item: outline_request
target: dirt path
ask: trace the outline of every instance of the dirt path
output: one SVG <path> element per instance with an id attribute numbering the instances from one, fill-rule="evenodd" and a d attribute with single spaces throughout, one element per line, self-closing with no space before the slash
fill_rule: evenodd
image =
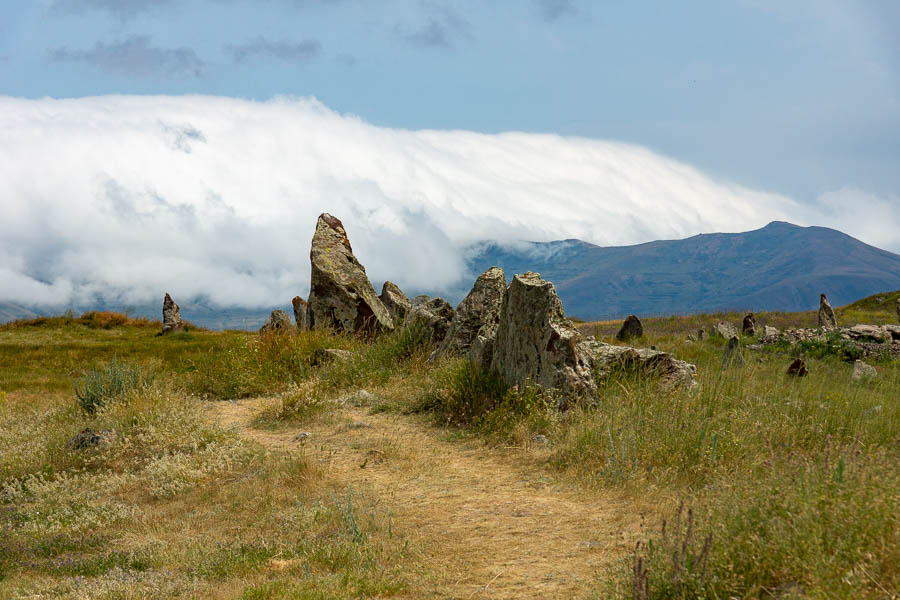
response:
<path id="1" fill-rule="evenodd" d="M 329 476 L 372 494 L 393 514 L 393 527 L 410 539 L 411 547 L 420 549 L 424 570 L 433 575 L 433 580 L 417 582 L 414 595 L 441 598 L 558 598 L 585 597 L 596 580 L 597 572 L 629 550 L 637 536 L 639 518 L 633 505 L 609 499 L 552 481 L 536 464 L 542 448 L 530 451 L 487 448 L 477 440 L 449 440 L 445 430 L 428 426 L 414 417 L 382 413 L 370 414 L 370 409 L 343 405 L 331 421 L 278 431 L 261 430 L 249 426 L 254 415 L 268 400 L 252 399 L 235 402 L 210 403 L 209 417 L 268 447 L 300 451 L 301 443 L 308 455 L 327 457 Z M 310 434 L 303 442 L 294 441 L 301 430 Z"/>

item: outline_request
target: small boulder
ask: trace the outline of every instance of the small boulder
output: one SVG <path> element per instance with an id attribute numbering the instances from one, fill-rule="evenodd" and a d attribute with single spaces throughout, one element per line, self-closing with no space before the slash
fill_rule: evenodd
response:
<path id="1" fill-rule="evenodd" d="M 757 322 L 755 314 L 751 312 L 746 315 L 743 319 L 742 324 L 742 334 L 744 335 L 755 336 L 757 329 Z"/>
<path id="2" fill-rule="evenodd" d="M 324 212 L 318 219 L 310 250 L 311 270 L 311 283 L 308 304 L 308 323 L 310 328 L 330 328 L 340 332 L 372 334 L 392 331 L 394 326 L 392 317 L 376 294 L 363 267 L 354 255 L 342 221 Z"/>
<path id="3" fill-rule="evenodd" d="M 676 359 L 669 353 L 653 349 L 637 348 L 608 344 L 594 340 L 586 340 L 585 344 L 591 349 L 594 361 L 594 371 L 599 377 L 604 377 L 618 371 L 622 371 L 660 377 L 667 384 L 675 387 L 682 386 L 693 386 L 696 373 L 696 366 L 690 363 Z"/>
<path id="4" fill-rule="evenodd" d="M 727 340 L 739 335 L 737 329 L 728 323 L 720 322 L 712 328 L 710 336 L 721 337 Z"/>
<path id="5" fill-rule="evenodd" d="M 763 329 L 763 333 L 760 339 L 760 341 L 766 344 L 770 344 L 775 343 L 779 340 L 781 333 L 777 328 L 766 325 Z"/>
<path id="6" fill-rule="evenodd" d="M 799 358 L 797 358 L 790 364 L 786 374 L 790 376 L 801 377 L 808 375 L 808 370 L 805 361 Z"/>
<path id="7" fill-rule="evenodd" d="M 620 341 L 627 341 L 635 338 L 639 338 L 643 336 L 643 330 L 642 323 L 636 315 L 629 315 L 625 320 L 622 325 L 615 338 Z"/>
<path id="8" fill-rule="evenodd" d="M 166 292 L 163 303 L 163 321 L 162 334 L 165 334 L 184 330 L 184 325 L 180 313 L 180 308 Z"/>
<path id="9" fill-rule="evenodd" d="M 722 367 L 724 369 L 736 366 L 736 367 L 744 366 L 744 361 L 741 350 L 741 344 L 738 336 L 733 336 L 728 340 L 723 354 Z"/>
<path id="10" fill-rule="evenodd" d="M 381 294 L 379 298 L 391 316 L 395 327 L 402 324 L 411 307 L 411 301 L 401 289 L 395 284 L 389 281 L 385 281 L 383 285 Z"/>
<path id="11" fill-rule="evenodd" d="M 280 333 L 287 332 L 291 327 L 290 319 L 285 311 L 279 309 L 277 310 L 273 310 L 269 318 L 263 326 L 259 329 L 259 333 Z"/>
<path id="12" fill-rule="evenodd" d="M 820 296 L 820 305 L 817 316 L 818 327 L 823 328 L 833 328 L 837 327 L 836 317 L 833 310 L 826 297 L 826 294 L 822 293 Z"/>
<path id="13" fill-rule="evenodd" d="M 423 324 L 431 341 L 438 344 L 444 340 L 454 317 L 454 310 L 448 302 L 441 298 L 432 298 L 426 295 L 420 295 L 414 299 L 403 323 L 403 327 L 408 327 L 414 323 Z"/>
<path id="14" fill-rule="evenodd" d="M 877 371 L 874 366 L 869 365 L 861 360 L 856 360 L 854 363 L 853 369 L 851 377 L 854 380 L 858 380 L 868 378 L 873 378 L 877 376 Z"/>
<path id="15" fill-rule="evenodd" d="M 71 438 L 65 445 L 68 450 L 80 450 L 88 448 L 108 445 L 115 436 L 114 430 L 97 430 L 86 428 Z"/>
<path id="16" fill-rule="evenodd" d="M 842 329 L 842 335 L 849 339 L 860 341 L 870 341 L 879 343 L 884 342 L 888 335 L 888 331 L 884 328 L 872 325 L 858 324 L 846 329 Z"/>
<path id="17" fill-rule="evenodd" d="M 492 367 L 509 386 L 520 385 L 529 382 L 545 388 L 559 390 L 565 396 L 591 395 L 597 392 L 592 370 L 593 358 L 591 350 L 583 341 L 583 337 L 566 317 L 562 304 L 552 283 L 543 280 L 538 273 L 529 272 L 522 275 L 515 275 L 504 295 L 500 311 L 500 316 L 492 348 Z"/>
<path id="18" fill-rule="evenodd" d="M 321 350 L 322 357 L 326 360 L 331 360 L 344 361 L 349 360 L 351 356 L 351 352 L 346 350 L 340 349 L 335 349 L 329 348 Z"/>
<path id="19" fill-rule="evenodd" d="M 295 296 L 292 300 L 292 305 L 296 328 L 300 331 L 306 331 L 309 329 L 308 316 L 307 314 L 308 310 L 308 303 L 299 296 Z"/>
<path id="20" fill-rule="evenodd" d="M 469 351 L 477 337 L 492 338 L 499 323 L 501 305 L 506 289 L 505 273 L 498 267 L 491 267 L 477 278 L 472 289 L 458 306 L 446 335 L 441 344 L 428 360 L 432 360 L 444 355 L 462 355 Z"/>

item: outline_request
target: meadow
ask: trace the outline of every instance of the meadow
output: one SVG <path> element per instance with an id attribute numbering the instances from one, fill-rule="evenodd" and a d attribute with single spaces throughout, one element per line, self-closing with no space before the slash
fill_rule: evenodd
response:
<path id="1" fill-rule="evenodd" d="M 599 381 L 599 394 L 560 414 L 552 397 L 534 388 L 509 389 L 462 358 L 426 363 L 431 347 L 424 331 L 415 327 L 370 341 L 320 331 L 269 335 L 197 330 L 157 337 L 160 323 L 96 313 L 6 324 L 0 333 L 0 597 L 127 598 L 565 597 L 628 598 L 896 598 L 900 592 L 900 363 L 887 355 L 875 361 L 877 377 L 853 381 L 851 365 L 826 349 L 806 354 L 810 375 L 799 379 L 784 374 L 798 348 L 743 349 L 744 365 L 722 369 L 723 340 L 689 341 L 686 335 L 723 319 L 738 325 L 740 314 L 645 319 L 640 346 L 656 346 L 698 366 L 697 386 L 672 390 L 655 381 L 621 373 Z M 887 301 L 838 309 L 840 320 L 893 322 L 879 306 Z M 810 313 L 762 313 L 760 324 L 809 326 Z M 619 322 L 579 324 L 584 332 L 611 343 Z M 97 437 L 81 447 L 72 438 L 87 428 Z M 349 350 L 348 360 L 334 360 L 325 349 Z"/>

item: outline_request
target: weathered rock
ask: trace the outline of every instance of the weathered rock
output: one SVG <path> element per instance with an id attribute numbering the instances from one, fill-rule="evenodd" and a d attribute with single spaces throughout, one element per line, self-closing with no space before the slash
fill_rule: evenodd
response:
<path id="1" fill-rule="evenodd" d="M 363 267 L 354 255 L 348 238 L 341 221 L 333 216 L 325 213 L 319 216 L 312 242 L 310 254 L 311 266 L 311 287 L 308 302 L 308 323 L 310 328 L 331 328 L 337 331 L 371 334 L 394 330 L 393 318 L 376 294 Z"/>
<path id="2" fill-rule="evenodd" d="M 627 341 L 631 339 L 643 337 L 643 327 L 641 322 L 636 315 L 629 315 L 624 321 L 622 326 L 616 335 L 616 339 L 623 341 Z"/>
<path id="3" fill-rule="evenodd" d="M 550 445 L 550 440 L 545 435 L 541 434 L 536 434 L 530 439 L 533 443 L 541 445 Z"/>
<path id="4" fill-rule="evenodd" d="M 801 359 L 797 358 L 790 364 L 786 374 L 790 376 L 803 377 L 808 375 L 808 370 L 805 362 Z"/>
<path id="5" fill-rule="evenodd" d="M 742 324 L 742 334 L 744 335 L 755 336 L 757 329 L 757 322 L 755 314 L 751 312 L 746 315 L 743 319 Z"/>
<path id="6" fill-rule="evenodd" d="M 642 349 L 608 344 L 594 340 L 588 340 L 582 343 L 590 348 L 594 361 L 594 371 L 598 377 L 603 377 L 617 371 L 634 372 L 644 375 L 658 376 L 672 386 L 693 385 L 696 372 L 696 366 L 690 363 L 676 359 L 670 354 L 662 351 L 651 349 Z"/>
<path id="7" fill-rule="evenodd" d="M 764 326 L 763 331 L 763 335 L 759 340 L 765 344 L 770 344 L 775 343 L 779 340 L 781 333 L 777 328 L 768 326 Z"/>
<path id="8" fill-rule="evenodd" d="M 849 328 L 841 329 L 842 336 L 852 340 L 882 342 L 889 336 L 888 331 L 884 328 L 872 325 L 858 324 Z"/>
<path id="9" fill-rule="evenodd" d="M 490 370 L 492 363 L 496 329 L 489 336 L 481 335 L 477 336 L 470 347 L 469 356 L 472 363 L 479 369 L 483 371 Z"/>
<path id="10" fill-rule="evenodd" d="M 897 318 L 898 318 L 898 322 L 900 322 L 900 297 L 898 297 L 896 308 Z"/>
<path id="11" fill-rule="evenodd" d="M 698 342 L 703 340 L 705 336 L 705 332 L 703 328 L 701 326 L 698 330 L 697 334 L 697 338 Z"/>
<path id="12" fill-rule="evenodd" d="M 162 332 L 163 334 L 181 331 L 185 328 L 180 313 L 180 308 L 166 292 L 163 303 L 163 323 Z"/>
<path id="13" fill-rule="evenodd" d="M 837 325 L 835 314 L 824 293 L 822 293 L 820 297 L 820 305 L 817 316 L 818 327 L 823 328 L 835 328 Z"/>
<path id="14" fill-rule="evenodd" d="M 729 368 L 735 366 L 739 367 L 744 365 L 744 361 L 741 350 L 741 344 L 738 336 L 732 336 L 727 343 L 723 355 L 722 364 L 722 368 Z"/>
<path id="15" fill-rule="evenodd" d="M 309 329 L 308 314 L 308 307 L 307 302 L 300 297 L 298 295 L 292 299 L 292 305 L 296 328 L 300 331 L 306 331 Z"/>
<path id="16" fill-rule="evenodd" d="M 559 390 L 564 397 L 593 394 L 596 390 L 592 372 L 593 354 L 588 345 L 582 343 L 583 337 L 565 316 L 564 309 L 552 283 L 544 280 L 536 273 L 529 272 L 522 275 L 515 275 L 504 296 L 500 312 L 500 318 L 493 344 L 491 368 L 510 386 L 530 382 L 546 388 Z"/>
<path id="17" fill-rule="evenodd" d="M 326 360 L 334 360 L 343 361 L 348 360 L 351 356 L 351 352 L 346 350 L 340 349 L 330 349 L 324 349 L 321 351 L 322 357 Z"/>
<path id="18" fill-rule="evenodd" d="M 342 396 L 338 401 L 340 403 L 348 403 L 357 407 L 370 405 L 376 400 L 376 396 L 364 389 Z"/>
<path id="19" fill-rule="evenodd" d="M 259 330 L 260 333 L 280 333 L 287 332 L 291 327 L 290 319 L 285 311 L 279 309 L 277 310 L 273 310 L 269 318 Z"/>
<path id="20" fill-rule="evenodd" d="M 853 380 L 857 380 L 865 378 L 872 378 L 877 376 L 877 371 L 873 366 L 869 365 L 861 360 L 856 360 L 854 363 L 853 371 L 851 376 Z"/>
<path id="21" fill-rule="evenodd" d="M 459 305 L 456 310 L 446 336 L 429 360 L 432 360 L 444 355 L 462 355 L 469 351 L 478 336 L 488 339 L 493 338 L 499 323 L 501 306 L 506 289 L 505 273 L 498 267 L 491 267 L 477 278 L 472 289 Z"/>
<path id="22" fill-rule="evenodd" d="M 66 444 L 66 448 L 70 450 L 80 450 L 88 448 L 108 445 L 115 436 L 114 430 L 97 430 L 86 428 L 71 438 Z"/>
<path id="23" fill-rule="evenodd" d="M 402 324 L 411 307 L 411 301 L 401 289 L 395 284 L 389 281 L 385 281 L 382 288 L 382 292 L 379 298 L 391 316 L 395 327 Z"/>
<path id="24" fill-rule="evenodd" d="M 890 324 L 883 326 L 886 332 L 890 337 L 893 342 L 900 341 L 900 325 L 895 325 Z"/>
<path id="25" fill-rule="evenodd" d="M 441 298 L 432 298 L 426 295 L 421 295 L 414 298 L 402 326 L 407 327 L 417 322 L 424 325 L 432 342 L 439 344 L 444 340 L 454 317 L 454 310 L 448 302 Z"/>
<path id="26" fill-rule="evenodd" d="M 738 335 L 737 329 L 728 323 L 720 322 L 713 327 L 710 333 L 710 337 L 721 337 L 727 340 Z"/>

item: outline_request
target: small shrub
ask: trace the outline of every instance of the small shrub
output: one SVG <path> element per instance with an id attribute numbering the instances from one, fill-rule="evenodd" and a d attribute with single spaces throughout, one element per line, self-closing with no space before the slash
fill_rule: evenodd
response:
<path id="1" fill-rule="evenodd" d="M 129 392 L 148 388 L 153 382 L 155 375 L 151 369 L 119 360 L 115 357 L 104 366 L 94 368 L 85 373 L 81 387 L 76 380 L 75 387 L 75 394 L 78 404 L 85 412 L 92 414 L 109 403 L 124 398 Z"/>
<path id="2" fill-rule="evenodd" d="M 471 424 L 498 406 L 507 392 L 506 384 L 495 374 L 481 371 L 469 359 L 458 359 L 449 365 L 444 372 L 438 374 L 435 388 L 422 398 L 420 410 L 434 410 L 440 419 L 449 424 L 462 425 Z"/>

